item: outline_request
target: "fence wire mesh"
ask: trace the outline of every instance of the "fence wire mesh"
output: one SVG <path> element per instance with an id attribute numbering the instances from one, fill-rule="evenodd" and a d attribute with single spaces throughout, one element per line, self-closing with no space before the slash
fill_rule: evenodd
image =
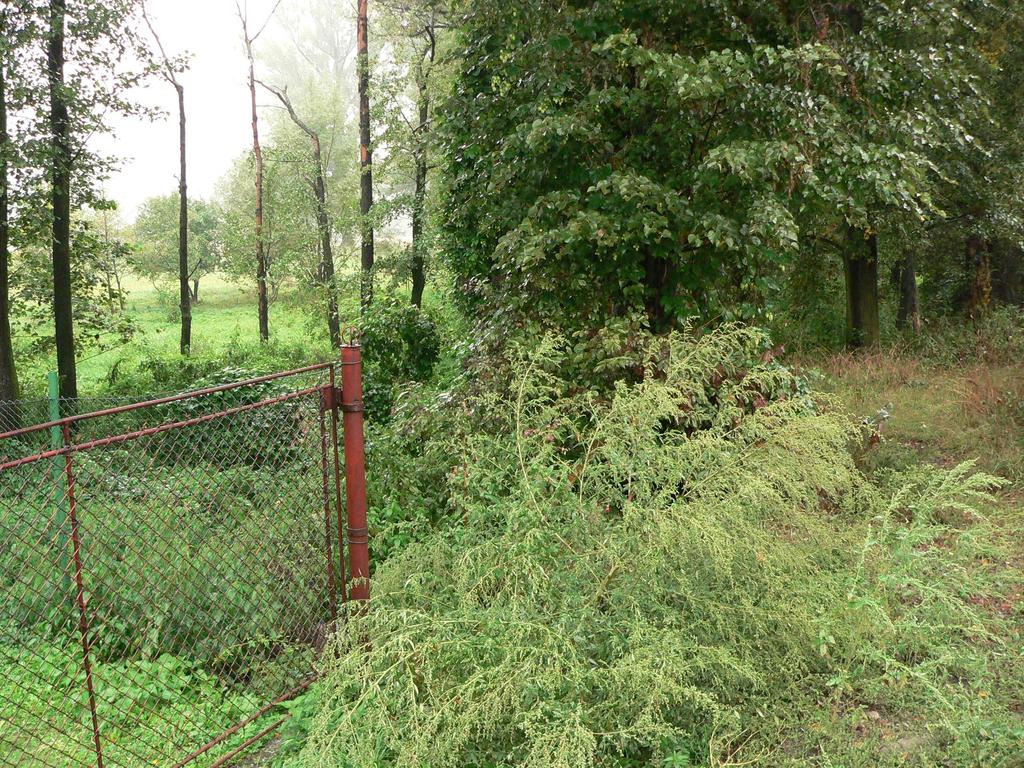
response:
<path id="1" fill-rule="evenodd" d="M 51 421 L 51 399 L 43 397 L 27 397 L 16 400 L 0 400 L 0 434 L 26 427 Z M 174 393 L 150 393 L 145 397 L 126 395 L 81 396 L 72 403 L 66 400 L 58 400 L 57 406 L 61 413 L 66 415 L 72 407 L 75 412 L 84 414 L 137 403 L 163 396 L 168 396 Z M 96 425 L 107 430 L 113 425 L 109 419 Z"/>
<path id="2" fill-rule="evenodd" d="M 218 765 L 267 728 L 275 706 L 308 685 L 345 591 L 335 409 L 322 407 L 334 370 L 328 367 L 120 412 L 82 417 L 0 438 L 0 586 L 0 766 L 89 766 Z"/>

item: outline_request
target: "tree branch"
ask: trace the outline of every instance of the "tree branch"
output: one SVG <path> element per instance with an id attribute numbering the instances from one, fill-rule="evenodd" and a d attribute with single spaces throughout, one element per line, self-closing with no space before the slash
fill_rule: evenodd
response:
<path id="1" fill-rule="evenodd" d="M 255 42 L 266 29 L 283 0 L 277 0 L 267 16 L 263 24 L 253 37 L 252 37 L 250 42 Z"/>
<path id="2" fill-rule="evenodd" d="M 281 103 L 288 113 L 294 123 L 315 142 L 319 143 L 319 135 L 307 124 L 299 118 L 287 94 L 287 88 L 279 89 L 262 81 L 257 79 L 256 82 L 261 86 L 278 98 Z"/>
<path id="3" fill-rule="evenodd" d="M 157 46 L 161 56 L 164 72 L 164 77 L 176 88 L 182 87 L 178 81 L 170 58 L 167 53 L 147 11 L 145 0 L 140 3 L 143 18 Z"/>

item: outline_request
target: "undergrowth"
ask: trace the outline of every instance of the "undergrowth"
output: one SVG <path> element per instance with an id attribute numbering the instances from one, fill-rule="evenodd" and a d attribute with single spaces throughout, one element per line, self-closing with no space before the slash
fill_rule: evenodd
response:
<path id="1" fill-rule="evenodd" d="M 251 713 L 252 703 L 248 697 L 224 687 L 217 679 L 185 659 L 165 654 L 149 660 L 99 662 L 91 669 L 97 684 L 97 713 L 104 725 L 104 758 L 114 765 L 154 765 L 171 750 L 184 755 L 208 738 L 208 734 L 221 732 Z M 0 714 L 8 724 L 0 733 L 0 751 L 19 766 L 90 765 L 95 761 L 89 726 L 90 711 L 84 690 L 79 653 L 72 642 L 24 638 L 17 644 L 7 643 L 5 630 L 0 645 Z M 258 726 L 252 723 L 226 742 L 231 747 L 258 733 Z M 75 685 L 69 688 L 69 675 Z M 54 690 L 62 691 L 56 700 Z"/>
<path id="2" fill-rule="evenodd" d="M 377 568 L 370 611 L 352 616 L 323 657 L 324 676 L 302 761 L 309 766 L 513 767 L 801 765 L 939 764 L 1009 766 L 1020 752 L 1022 732 L 1013 697 L 1024 676 L 1006 660 L 1005 617 L 971 597 L 1011 588 L 1004 572 L 972 566 L 1000 560 L 999 548 L 980 513 L 997 481 L 964 465 L 949 470 L 926 465 L 865 475 L 853 458 L 862 430 L 833 400 L 807 392 L 806 384 L 776 362 L 763 334 L 732 326 L 695 340 L 685 335 L 648 341 L 597 365 L 640 372 L 608 389 L 578 387 L 563 374 L 574 345 L 555 338 L 512 355 L 507 386 L 482 388 L 465 410 L 476 426 L 449 442 L 447 523 L 417 537 Z M 858 730 L 862 713 L 928 734 L 909 757 L 878 746 L 882 728 Z M 816 711 L 851 727 L 822 733 L 806 727 Z"/>

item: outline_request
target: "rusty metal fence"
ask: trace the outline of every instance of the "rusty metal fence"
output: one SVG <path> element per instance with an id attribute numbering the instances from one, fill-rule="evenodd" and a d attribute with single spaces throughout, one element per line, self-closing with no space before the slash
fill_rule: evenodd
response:
<path id="1" fill-rule="evenodd" d="M 288 718 L 283 705 L 313 682 L 318 658 L 348 599 L 366 599 L 369 591 L 359 347 L 347 346 L 341 361 L 71 417 L 0 433 L 0 766 L 221 766 L 250 748 L 271 749 L 274 730 Z"/>

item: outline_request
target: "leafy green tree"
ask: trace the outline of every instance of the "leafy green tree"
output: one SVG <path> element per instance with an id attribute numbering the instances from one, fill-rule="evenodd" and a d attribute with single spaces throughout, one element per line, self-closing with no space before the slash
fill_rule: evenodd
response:
<path id="1" fill-rule="evenodd" d="M 76 346 L 78 350 L 100 349 L 124 343 L 132 337 L 136 329 L 132 318 L 120 311 L 124 294 L 111 270 L 123 263 L 130 247 L 112 227 L 104 227 L 105 211 L 88 209 L 74 216 L 71 228 L 70 262 L 72 266 L 70 291 L 76 328 Z M 36 355 L 52 355 L 56 350 L 56 341 L 52 331 L 52 297 L 53 285 L 52 264 L 46 244 L 34 243 L 18 248 L 12 266 L 12 303 L 15 335 L 19 340 L 19 350 Z"/>
<path id="2" fill-rule="evenodd" d="M 141 205 L 134 226 L 134 237 L 137 249 L 132 259 L 132 267 L 141 275 L 155 279 L 168 279 L 179 276 L 179 196 L 177 192 L 150 198 Z M 203 277 L 217 271 L 221 266 L 222 257 L 221 232 L 221 215 L 216 205 L 194 198 L 189 200 L 188 217 L 188 232 L 190 247 L 190 270 L 187 276 L 190 286 L 190 297 L 193 304 L 200 301 L 200 282 Z"/>
<path id="3" fill-rule="evenodd" d="M 191 271 L 189 264 L 188 212 L 189 208 L 187 177 L 187 136 L 184 86 L 178 76 L 188 63 L 180 57 L 176 59 L 168 56 L 142 1 L 142 16 L 158 48 L 162 77 L 175 89 L 179 121 L 179 176 L 178 269 L 180 329 L 179 350 L 183 356 L 190 352 L 192 319 L 191 306 L 198 296 L 198 283 L 193 291 L 189 287 Z"/>
<path id="4" fill-rule="evenodd" d="M 832 236 L 859 249 L 848 265 L 871 264 L 873 210 L 881 208 L 925 216 L 936 170 L 930 152 L 959 133 L 947 106 L 966 92 L 956 42 L 943 46 L 941 39 L 962 40 L 968 20 L 948 15 L 959 3 L 909 3 L 892 10 L 882 3 L 845 4 L 838 10 L 815 3 L 762 4 L 741 13 L 724 4 L 696 5 L 688 0 L 584 1 L 545 5 L 543 12 L 526 0 L 498 3 L 466 2 L 459 32 L 460 73 L 442 115 L 447 185 L 443 222 L 444 250 L 466 292 L 504 307 L 573 324 L 600 324 L 610 317 L 639 315 L 656 333 L 668 330 L 684 317 L 759 317 L 803 238 L 818 234 L 823 220 Z M 868 268 L 855 286 L 871 283 Z"/>
<path id="5" fill-rule="evenodd" d="M 975 316 L 985 311 L 994 298 L 1022 299 L 1013 289 L 1021 275 L 1021 245 L 1024 240 L 1024 191 L 1019 182 L 1024 169 L 1024 58 L 1024 18 L 1020 4 L 1012 1 L 1004 6 L 989 7 L 981 18 L 975 44 L 978 49 L 978 106 L 964 122 L 968 140 L 953 148 L 938 159 L 944 178 L 937 198 L 945 214 L 930 224 L 913 245 L 926 251 L 925 288 L 937 304 Z"/>
<path id="6" fill-rule="evenodd" d="M 1012 44 L 1020 12 L 1011 4 L 948 4 L 943 14 L 926 6 L 889 8 L 868 4 L 856 15 L 849 6 L 831 11 L 845 33 L 836 44 L 855 87 L 841 93 L 835 104 L 849 116 L 850 145 L 884 148 L 904 165 L 864 165 L 856 158 L 839 170 L 846 173 L 841 201 L 822 199 L 807 207 L 801 218 L 801 259 L 785 277 L 788 289 L 779 307 L 786 316 L 802 316 L 800 323 L 823 343 L 844 337 L 848 345 L 876 344 L 883 334 L 881 308 L 888 303 L 898 328 L 920 329 L 923 305 L 934 313 L 971 303 L 972 285 L 986 284 L 988 254 L 996 243 L 1020 241 L 1019 192 L 1013 178 L 1019 159 L 1019 97 L 1015 96 Z M 835 303 L 837 286 L 844 286 L 837 311 L 846 315 L 845 328 L 822 335 L 811 330 L 834 327 L 821 308 Z M 915 199 L 893 196 L 889 175 L 906 177 L 917 172 Z"/>
<path id="7" fill-rule="evenodd" d="M 308 162 L 308 138 L 291 135 L 290 142 L 267 142 L 263 148 L 265 159 L 263 179 L 264 191 L 264 222 L 261 233 L 266 266 L 265 278 L 268 290 L 268 300 L 271 304 L 277 300 L 281 287 L 290 280 L 304 286 L 311 284 L 318 261 L 317 230 L 310 188 L 298 171 Z M 228 277 L 244 285 L 258 286 L 251 267 L 256 233 L 251 226 L 253 158 L 250 152 L 237 159 L 230 171 L 219 181 L 215 199 L 222 213 L 219 240 L 222 245 L 222 268 Z"/>
<path id="8" fill-rule="evenodd" d="M 96 272 L 102 276 L 102 282 L 106 292 L 107 310 L 113 315 L 125 310 L 125 293 L 122 280 L 125 272 L 130 266 L 133 249 L 129 242 L 127 229 L 113 205 L 108 205 L 95 209 L 88 209 L 80 214 L 84 222 L 94 233 L 94 237 L 98 241 Z"/>
<path id="9" fill-rule="evenodd" d="M 952 1 L 939 7 L 925 3 L 891 7 L 876 2 L 834 10 L 834 21 L 844 33 L 836 47 L 842 54 L 850 86 L 836 103 L 849 118 L 850 145 L 877 148 L 898 164 L 879 163 L 855 168 L 841 184 L 849 201 L 843 221 L 836 221 L 824 205 L 825 219 L 817 218 L 812 225 L 817 232 L 835 232 L 844 265 L 847 305 L 846 343 L 875 345 L 880 340 L 879 281 L 881 255 L 887 248 L 880 238 L 889 238 L 892 252 L 923 223 L 943 216 L 939 191 L 942 180 L 949 172 L 948 155 L 973 154 L 975 141 L 969 129 L 977 113 L 987 111 L 986 95 L 981 86 L 993 72 L 979 53 L 985 22 L 991 7 L 986 2 L 967 6 Z M 916 284 L 914 256 L 905 252 L 890 255 L 900 264 L 904 319 L 913 323 Z M 893 184 L 894 174 L 908 184 Z"/>
<path id="10" fill-rule="evenodd" d="M 310 182 L 315 202 L 315 212 L 320 260 L 315 272 L 316 283 L 325 296 L 327 322 L 332 347 L 336 349 L 341 346 L 341 333 L 333 252 L 333 232 L 328 210 L 323 149 L 320 133 L 298 115 L 286 90 L 263 84 L 265 88 L 276 96 L 288 113 L 294 125 L 310 138 L 311 144 Z"/>
<path id="11" fill-rule="evenodd" d="M 287 31 L 287 40 L 267 42 L 262 60 L 269 73 L 264 87 L 274 95 L 281 108 L 269 115 L 270 137 L 274 147 L 277 179 L 294 191 L 293 199 L 304 201 L 303 213 L 311 214 L 316 239 L 313 255 L 319 261 L 308 275 L 316 303 L 326 311 L 327 325 L 333 345 L 338 346 L 341 337 L 337 295 L 335 254 L 355 238 L 360 228 L 358 204 L 359 173 L 356 155 L 351 150 L 356 143 L 356 126 L 351 111 L 355 82 L 354 43 L 351 24 L 340 23 L 348 8 L 337 0 L 315 0 L 300 7 L 282 7 L 280 22 Z"/>
<path id="12" fill-rule="evenodd" d="M 254 44 L 261 37 L 282 2 L 277 0 L 258 26 L 250 26 L 248 3 L 242 4 L 235 0 L 236 10 L 242 29 L 242 37 L 248 65 L 248 75 L 247 82 L 250 94 L 253 158 L 255 194 L 255 211 L 254 242 L 256 258 L 256 277 L 259 331 L 261 341 L 269 341 L 268 257 L 264 238 L 265 212 L 264 166 L 264 153 L 259 134 Z"/>
<path id="13" fill-rule="evenodd" d="M 19 59 L 24 56 L 26 46 L 39 35 L 35 19 L 24 2 L 10 2 L 0 8 L 0 423 L 5 429 L 18 426 L 18 410 L 12 403 L 19 397 L 19 385 L 11 331 L 11 296 L 10 273 L 12 251 L 11 230 L 17 208 L 12 209 L 11 187 L 25 149 L 16 140 L 17 133 L 9 128 L 11 116 L 24 108 L 23 67 L 19 67 Z"/>
<path id="14" fill-rule="evenodd" d="M 89 207 L 102 207 L 101 184 L 114 161 L 94 151 L 94 136 L 108 131 L 111 115 L 147 113 L 128 94 L 148 75 L 148 52 L 136 34 L 139 0 L 112 0 L 102 3 L 79 0 L 20 0 L 4 5 L 16 17 L 19 34 L 4 35 L 5 60 L 6 73 L 13 86 L 4 94 L 8 115 L 15 115 L 16 130 L 10 131 L 7 156 L 15 163 L 7 187 L 9 199 L 15 200 L 17 228 L 10 231 L 10 241 L 18 252 L 16 260 L 28 259 L 32 250 L 42 246 L 50 251 L 50 307 L 52 312 L 57 363 L 63 397 L 74 398 L 77 393 L 75 362 L 74 273 L 86 271 L 71 263 L 76 251 L 75 213 Z M 89 249 L 78 247 L 77 252 L 85 254 Z"/>
<path id="15" fill-rule="evenodd" d="M 436 142 L 434 114 L 438 94 L 445 82 L 443 69 L 439 60 L 446 41 L 449 22 L 449 4 L 441 0 L 416 0 L 412 2 L 392 2 L 382 2 L 378 25 L 386 52 L 375 65 L 374 90 L 374 117 L 380 128 L 380 143 L 388 149 L 379 166 L 378 175 L 390 189 L 390 200 L 385 199 L 383 207 L 390 217 L 405 215 L 411 220 L 411 237 L 408 274 L 411 280 L 411 304 L 421 307 L 427 275 L 427 263 L 433 237 L 429 221 L 428 183 L 433 190 L 434 165 L 431 158 Z"/>
<path id="16" fill-rule="evenodd" d="M 348 8 L 339 0 L 313 0 L 300 6 L 281 5 L 275 18 L 286 34 L 261 38 L 259 66 L 265 74 L 258 82 L 277 95 L 261 120 L 261 153 L 263 157 L 263 219 L 262 234 L 269 298 L 272 303 L 285 283 L 298 288 L 298 295 L 327 308 L 328 328 L 336 324 L 340 336 L 340 314 L 331 306 L 335 272 L 344 275 L 343 261 L 352 256 L 360 232 L 358 158 L 352 148 L 356 143 L 354 42 L 351 25 L 339 23 Z M 256 248 L 251 223 L 251 181 L 255 156 L 251 153 L 239 158 L 217 186 L 216 200 L 222 212 L 221 233 L 225 274 L 244 284 L 251 283 L 251 256 L 246 260 L 245 252 Z"/>
<path id="17" fill-rule="evenodd" d="M 359 128 L 360 185 L 361 241 L 361 306 L 365 308 L 373 301 L 373 271 L 375 258 L 374 243 L 374 228 L 370 216 L 373 206 L 373 168 L 371 136 L 371 117 L 369 95 L 370 72 L 368 0 L 357 0 L 357 68 Z"/>
<path id="18" fill-rule="evenodd" d="M 53 273 L 53 305 L 57 362 L 62 397 L 72 400 L 77 396 L 72 282 L 72 213 L 82 193 L 74 188 L 81 175 L 76 173 L 76 167 L 93 177 L 98 169 L 88 146 L 89 135 L 106 129 L 110 112 L 132 113 L 139 110 L 125 93 L 147 74 L 147 70 L 127 63 L 130 54 L 148 60 L 148 52 L 136 33 L 140 0 L 110 0 L 100 3 L 77 0 L 50 0 L 44 9 L 47 24 L 45 69 L 49 109 L 47 118 L 50 139 L 46 153 L 49 177 L 51 246 Z"/>

